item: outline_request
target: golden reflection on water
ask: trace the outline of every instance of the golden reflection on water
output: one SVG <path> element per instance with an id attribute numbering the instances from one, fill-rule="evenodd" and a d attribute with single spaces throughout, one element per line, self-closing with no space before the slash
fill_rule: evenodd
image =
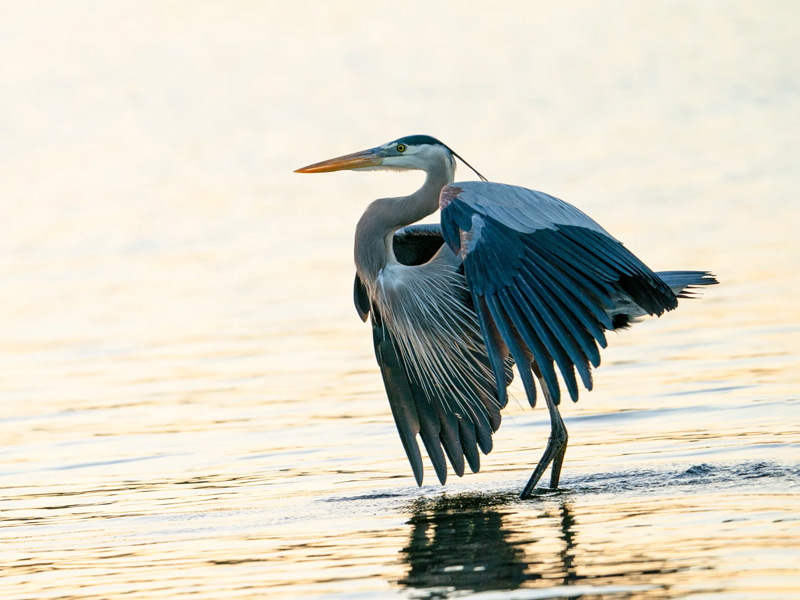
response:
<path id="1" fill-rule="evenodd" d="M 0 298 L 0 596 L 11 598 L 443 598 L 474 594 L 479 598 L 679 598 L 789 598 L 798 588 L 800 450 L 797 438 L 800 337 L 797 139 L 797 9 L 787 4 L 672 3 L 658 4 L 572 2 L 534 8 L 520 1 L 496 10 L 453 2 L 358 5 L 342 3 L 21 3 L 6 8 L 0 24 L 3 93 L 0 97 Z M 491 178 L 550 191 L 579 205 L 655 268 L 711 268 L 723 282 L 677 312 L 611 338 L 591 394 L 562 409 L 571 435 L 563 476 L 565 491 L 524 503 L 514 500 L 548 434 L 547 415 L 513 402 L 480 473 L 449 480 L 444 494 L 428 470 L 422 491 L 415 488 L 385 400 L 368 333 L 351 306 L 352 230 L 369 200 L 413 189 L 418 178 L 361 174 L 299 178 L 290 171 L 304 163 L 419 131 L 439 136 Z"/>

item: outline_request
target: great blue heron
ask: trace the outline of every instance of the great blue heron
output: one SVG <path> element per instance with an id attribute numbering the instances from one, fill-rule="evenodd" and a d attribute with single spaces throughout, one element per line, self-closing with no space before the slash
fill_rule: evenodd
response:
<path id="1" fill-rule="evenodd" d="M 355 306 L 363 321 L 371 316 L 375 352 L 399 434 L 418 485 L 422 485 L 423 465 L 416 437 L 419 433 L 441 484 L 447 480 L 446 454 L 457 476 L 463 476 L 465 459 L 474 473 L 481 467 L 478 448 L 487 455 L 492 449 L 492 433 L 498 429 L 515 362 L 531 407 L 536 405 L 536 376 L 550 414 L 551 433 L 544 453 L 520 496 L 528 498 L 548 466 L 552 464 L 550 486 L 557 489 L 568 437 L 558 409 L 561 396 L 556 367 L 573 401 L 579 399 L 575 370 L 586 389 L 592 390 L 591 367 L 600 365 L 599 347 L 607 346 L 604 331 L 626 328 L 641 316 L 662 314 L 677 307 L 679 298 L 691 297 L 691 287 L 718 283 L 710 273 L 703 271 L 654 272 L 580 209 L 542 192 L 490 182 L 473 169 L 482 181 L 453 183 L 457 158 L 464 160 L 439 140 L 427 135 L 412 135 L 369 149 L 299 168 L 298 173 L 384 169 L 425 171 L 423 186 L 410 196 L 378 199 L 370 204 L 355 227 Z M 412 225 L 441 208 L 441 225 Z"/>

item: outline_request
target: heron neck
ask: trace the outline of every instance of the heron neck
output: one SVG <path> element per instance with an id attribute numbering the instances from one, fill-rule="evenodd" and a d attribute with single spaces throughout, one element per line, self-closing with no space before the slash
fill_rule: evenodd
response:
<path id="1" fill-rule="evenodd" d="M 416 222 L 433 213 L 438 209 L 440 192 L 445 185 L 453 182 L 454 170 L 451 161 L 445 161 L 427 170 L 425 182 L 418 190 L 409 196 L 379 199 L 370 204 L 362 216 L 356 228 L 355 245 L 355 261 L 358 274 L 368 287 L 376 280 L 381 270 L 390 262 L 395 262 L 392 246 L 392 237 L 398 229 Z"/>

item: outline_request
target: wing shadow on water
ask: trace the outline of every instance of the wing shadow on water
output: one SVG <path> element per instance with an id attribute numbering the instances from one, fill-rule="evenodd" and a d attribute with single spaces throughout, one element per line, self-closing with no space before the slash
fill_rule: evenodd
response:
<path id="1" fill-rule="evenodd" d="M 401 550 L 400 559 L 407 567 L 406 575 L 395 583 L 413 591 L 412 598 L 436 600 L 462 596 L 466 592 L 483 592 L 529 588 L 561 588 L 568 585 L 573 590 L 546 597 L 629 598 L 633 591 L 638 598 L 655 600 L 675 597 L 670 591 L 669 575 L 684 570 L 667 561 L 644 555 L 645 550 L 637 546 L 638 556 L 616 557 L 599 572 L 591 565 L 597 562 L 596 549 L 582 551 L 578 522 L 568 496 L 558 495 L 548 498 L 538 506 L 519 502 L 515 495 L 468 494 L 431 500 L 419 500 L 414 503 L 408 544 Z"/>

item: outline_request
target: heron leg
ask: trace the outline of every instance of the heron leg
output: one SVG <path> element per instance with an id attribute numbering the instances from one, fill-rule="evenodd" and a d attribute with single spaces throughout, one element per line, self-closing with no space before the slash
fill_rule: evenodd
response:
<path id="1" fill-rule="evenodd" d="M 558 407 L 553 401 L 548 388 L 540 376 L 539 380 L 550 416 L 551 426 L 551 433 L 544 453 L 520 496 L 521 499 L 527 499 L 532 495 L 535 488 L 548 466 L 552 465 L 550 487 L 556 489 L 559 483 L 560 475 L 568 440 L 568 434 L 562 418 L 559 412 Z M 535 365 L 533 370 L 538 371 Z"/>
<path id="2" fill-rule="evenodd" d="M 568 433 L 556 405 L 554 405 L 551 411 L 551 439 L 556 439 L 558 445 L 552 462 L 550 487 L 557 490 L 559 483 L 561 470 L 568 443 Z"/>

